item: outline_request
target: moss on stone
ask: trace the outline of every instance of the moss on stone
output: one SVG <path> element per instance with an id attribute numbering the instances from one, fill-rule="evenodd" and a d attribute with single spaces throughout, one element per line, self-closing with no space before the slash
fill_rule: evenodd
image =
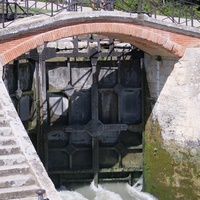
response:
<path id="1" fill-rule="evenodd" d="M 195 200 L 199 199 L 200 195 L 200 175 L 198 155 L 193 153 L 193 156 L 191 156 L 191 150 L 187 148 L 182 148 L 177 146 L 175 142 L 170 142 L 168 146 L 164 146 L 163 140 L 161 134 L 161 129 L 157 121 L 155 121 L 150 117 L 146 124 L 144 136 L 144 191 L 151 193 L 155 196 L 160 200 L 171 200 L 180 199 Z"/>
<path id="2" fill-rule="evenodd" d="M 152 194 L 153 194 L 160 199 L 167 199 L 171 196 L 174 196 L 172 189 L 169 193 L 169 187 L 171 187 L 173 180 L 172 181 L 173 169 L 171 164 L 171 160 L 169 154 L 166 153 L 162 147 L 162 142 L 161 133 L 159 125 L 157 121 L 154 121 L 148 120 L 145 131 L 145 140 L 144 149 L 145 147 L 144 155 L 144 190 Z"/>

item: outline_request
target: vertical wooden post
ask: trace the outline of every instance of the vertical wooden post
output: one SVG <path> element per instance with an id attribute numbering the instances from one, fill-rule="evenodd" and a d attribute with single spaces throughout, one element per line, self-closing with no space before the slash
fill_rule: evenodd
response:
<path id="1" fill-rule="evenodd" d="M 42 54 L 44 49 L 40 52 L 39 53 L 39 69 L 38 67 L 39 81 L 40 99 L 40 117 L 41 115 L 40 124 L 41 128 L 39 136 L 39 144 L 40 154 L 44 164 L 45 168 L 48 169 L 48 145 L 47 134 L 48 118 L 47 101 L 47 97 L 46 93 L 47 89 L 46 82 L 46 72 L 45 59 L 44 61 L 45 55 Z M 46 43 L 44 46 L 45 49 L 46 45 Z"/>

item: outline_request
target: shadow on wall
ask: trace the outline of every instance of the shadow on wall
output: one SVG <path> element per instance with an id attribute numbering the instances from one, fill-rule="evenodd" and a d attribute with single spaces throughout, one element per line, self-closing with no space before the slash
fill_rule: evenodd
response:
<path id="1" fill-rule="evenodd" d="M 43 154 L 48 154 L 48 161 L 49 170 L 64 170 L 72 169 L 76 170 L 81 169 L 85 170 L 93 168 L 92 151 L 92 136 L 88 132 L 88 127 L 86 127 L 92 119 L 98 119 L 102 123 L 98 127 L 105 129 L 104 125 L 112 124 L 116 125 L 125 124 L 128 126 L 128 130 L 116 130 L 116 128 L 111 126 L 106 130 L 102 131 L 99 137 L 99 167 L 104 168 L 121 167 L 128 168 L 132 166 L 142 166 L 143 161 L 142 152 L 142 148 L 138 148 L 142 145 L 142 134 L 143 128 L 164 85 L 173 68 L 176 61 L 164 58 L 155 58 L 145 54 L 144 59 L 144 64 L 145 70 L 141 66 L 141 62 L 140 58 L 136 58 L 129 60 L 121 61 L 120 64 L 116 61 L 98 61 L 95 74 L 92 70 L 90 62 L 70 62 L 70 70 L 65 62 L 55 63 L 46 63 L 47 71 L 46 75 L 47 81 L 47 99 L 46 103 L 48 108 L 47 117 L 47 123 L 45 126 L 44 134 L 48 135 L 48 149 L 44 150 Z M 17 62 L 4 67 L 4 81 L 22 120 L 37 150 L 38 147 L 38 132 L 37 115 L 37 106 L 35 100 L 35 84 L 34 79 L 35 65 L 34 61 L 29 60 L 24 65 Z M 19 88 L 22 90 L 22 97 L 17 97 L 15 91 Z M 60 182 L 56 176 L 51 177 L 57 185 Z M 66 132 L 62 130 L 70 125 L 72 130 Z M 98 87 L 93 88 L 94 92 L 91 92 L 92 88 L 95 83 L 96 78 Z M 86 179 L 93 179 L 93 173 L 92 176 L 82 176 Z M 77 178 L 81 175 L 75 175 L 68 178 Z M 96 94 L 97 98 L 92 97 L 92 94 Z M 89 127 L 90 132 L 92 127 Z"/>

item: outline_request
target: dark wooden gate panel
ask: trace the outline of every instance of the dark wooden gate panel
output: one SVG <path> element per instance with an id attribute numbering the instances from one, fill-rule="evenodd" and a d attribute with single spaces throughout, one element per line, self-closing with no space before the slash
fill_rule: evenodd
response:
<path id="1" fill-rule="evenodd" d="M 47 132 L 49 140 L 48 150 L 49 166 L 49 173 L 54 180 L 58 173 L 60 178 L 60 183 L 82 180 L 82 181 L 95 179 L 96 184 L 100 180 L 132 180 L 134 171 L 142 171 L 142 138 L 141 134 L 142 114 L 142 98 L 141 77 L 140 58 L 130 60 L 112 61 L 98 61 L 97 64 L 92 66 L 90 62 L 71 62 L 66 66 L 52 66 L 52 63 L 47 65 L 47 77 L 49 88 L 48 92 L 49 118 L 51 131 Z M 53 79 L 59 75 L 60 81 L 57 86 Z"/>
<path id="2" fill-rule="evenodd" d="M 143 96 L 141 63 L 142 53 L 133 48 L 119 51 L 113 44 L 113 40 L 105 41 L 108 48 L 106 51 L 101 51 L 101 40 L 98 38 L 98 48 L 91 48 L 88 43 L 87 51 L 77 53 L 80 49 L 75 49 L 70 52 L 61 55 L 68 59 L 53 62 L 46 59 L 59 57 L 60 53 L 54 48 L 46 48 L 41 52 L 33 51 L 28 54 L 21 56 L 28 59 L 17 60 L 8 66 L 4 67 L 4 81 L 7 87 L 21 119 L 34 143 L 53 181 L 57 185 L 75 181 L 91 181 L 94 179 L 97 185 L 99 181 L 118 180 L 124 180 L 132 182 L 137 174 L 141 174 L 143 166 L 142 147 L 142 112 L 143 108 L 142 101 Z M 73 40 L 76 48 L 78 42 L 76 36 Z M 76 61 L 76 56 L 81 56 L 80 61 Z"/>

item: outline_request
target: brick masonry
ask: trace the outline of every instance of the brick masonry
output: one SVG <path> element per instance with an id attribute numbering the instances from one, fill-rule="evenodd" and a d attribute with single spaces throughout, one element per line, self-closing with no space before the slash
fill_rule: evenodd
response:
<path id="1" fill-rule="evenodd" d="M 195 48 L 200 47 L 200 37 L 198 37 L 198 30 L 187 30 L 181 27 L 176 28 L 166 24 L 166 28 L 163 28 L 163 24 L 159 21 L 148 23 L 150 19 L 146 18 L 142 20 L 136 17 L 127 16 L 123 13 L 120 18 L 118 11 L 115 16 L 114 11 L 111 15 L 107 15 L 103 12 L 93 14 L 91 11 L 88 15 L 84 12 L 84 17 L 77 13 L 72 17 L 73 13 L 70 14 L 71 19 L 66 17 L 67 13 L 65 13 L 65 16 L 61 15 L 60 18 L 56 17 L 46 17 L 42 23 L 41 20 L 43 17 L 35 19 L 32 17 L 29 19 L 27 18 L 26 24 L 23 20 L 20 24 L 12 27 L 8 27 L 8 31 L 2 30 L 0 31 L 0 35 L 2 39 L 0 42 L 0 64 L 3 66 L 23 54 L 37 47 L 42 45 L 46 42 L 50 42 L 74 35 L 93 33 L 101 34 L 117 38 L 134 45 L 152 56 L 160 55 L 161 56 L 182 57 L 186 48 L 196 47 Z"/>

